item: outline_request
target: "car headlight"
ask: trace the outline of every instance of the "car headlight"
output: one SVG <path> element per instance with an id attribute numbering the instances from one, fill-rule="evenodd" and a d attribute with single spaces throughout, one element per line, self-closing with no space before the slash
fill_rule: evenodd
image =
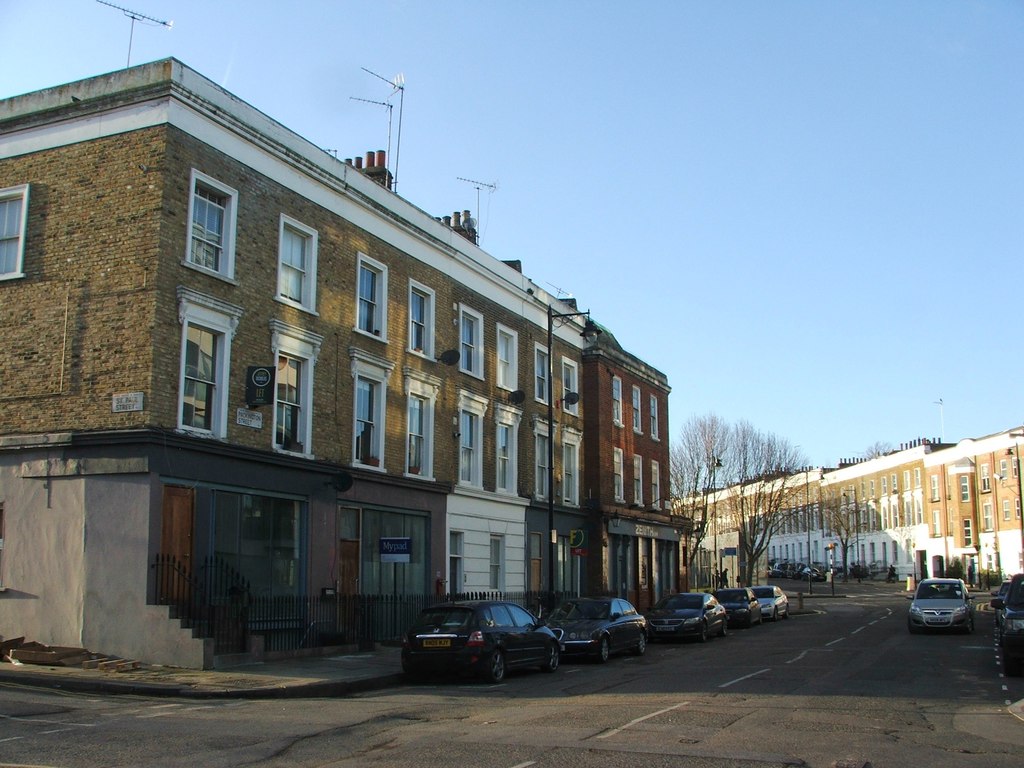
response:
<path id="1" fill-rule="evenodd" d="M 966 606 L 962 606 L 955 609 L 953 613 L 954 617 L 961 617 L 967 614 L 968 610 Z"/>
<path id="2" fill-rule="evenodd" d="M 699 617 L 692 617 L 684 619 L 683 624 L 685 626 L 692 626 L 696 624 L 700 621 Z"/>
<path id="3" fill-rule="evenodd" d="M 737 608 L 736 611 L 738 613 L 748 613 L 750 609 L 746 608 Z"/>
<path id="4" fill-rule="evenodd" d="M 1004 618 L 1004 628 L 1006 632 L 1011 633 L 1024 632 L 1024 618 Z"/>
<path id="5" fill-rule="evenodd" d="M 916 605 L 912 605 L 910 608 L 910 613 L 916 616 L 920 616 L 922 612 L 920 607 Z"/>

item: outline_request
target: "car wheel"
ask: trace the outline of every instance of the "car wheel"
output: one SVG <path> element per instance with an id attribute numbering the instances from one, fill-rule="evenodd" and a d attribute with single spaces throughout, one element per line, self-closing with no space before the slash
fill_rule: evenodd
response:
<path id="1" fill-rule="evenodd" d="M 647 638 L 645 632 L 641 631 L 638 637 L 637 642 L 633 650 L 633 654 L 637 656 L 644 655 L 647 645 Z"/>
<path id="2" fill-rule="evenodd" d="M 728 632 L 728 622 L 724 620 L 721 623 L 720 630 L 718 636 L 722 638 L 726 637 Z"/>
<path id="3" fill-rule="evenodd" d="M 701 643 L 706 643 L 708 639 L 708 628 L 706 622 L 701 621 L 699 631 L 697 635 L 697 641 Z"/>
<path id="4" fill-rule="evenodd" d="M 492 683 L 501 683 L 505 677 L 506 671 L 505 661 L 503 652 L 499 649 L 495 649 L 491 656 L 489 665 L 485 672 L 485 678 Z"/>
<path id="5" fill-rule="evenodd" d="M 964 629 L 965 634 L 973 634 L 974 630 L 974 624 L 973 617 L 969 616 L 968 620 L 965 626 L 965 631 Z"/>
<path id="6" fill-rule="evenodd" d="M 790 618 L 790 613 L 788 607 L 787 607 L 783 615 L 783 618 L 787 620 Z"/>
<path id="7" fill-rule="evenodd" d="M 908 623 L 908 630 L 910 634 L 918 634 L 921 632 L 920 628 L 909 622 Z"/>
<path id="8" fill-rule="evenodd" d="M 1018 677 L 1022 676 L 1022 658 L 1011 658 L 1007 656 L 1004 649 L 1003 656 L 1003 671 L 1006 676 L 1014 677 Z"/>
<path id="9" fill-rule="evenodd" d="M 544 663 L 541 667 L 542 672 L 553 673 L 558 669 L 560 661 L 560 648 L 557 642 L 552 642 L 548 648 L 547 657 Z"/>
<path id="10" fill-rule="evenodd" d="M 778 614 L 777 609 L 773 609 L 770 619 L 773 623 L 777 621 L 778 621 Z"/>
<path id="11" fill-rule="evenodd" d="M 608 661 L 610 654 L 610 644 L 608 636 L 602 636 L 600 639 L 597 651 L 596 660 L 600 663 L 604 663 Z"/>

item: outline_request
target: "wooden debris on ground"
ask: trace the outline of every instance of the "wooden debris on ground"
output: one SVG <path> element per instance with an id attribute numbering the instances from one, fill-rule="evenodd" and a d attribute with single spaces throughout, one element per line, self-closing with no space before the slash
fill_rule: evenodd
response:
<path id="1" fill-rule="evenodd" d="M 84 648 L 76 647 L 50 646 L 33 641 L 26 642 L 23 637 L 0 641 L 0 660 L 15 665 L 31 664 L 52 666 L 73 667 L 80 666 L 84 669 L 95 669 L 105 671 L 123 672 L 137 669 L 142 665 L 138 661 L 94 653 Z"/>

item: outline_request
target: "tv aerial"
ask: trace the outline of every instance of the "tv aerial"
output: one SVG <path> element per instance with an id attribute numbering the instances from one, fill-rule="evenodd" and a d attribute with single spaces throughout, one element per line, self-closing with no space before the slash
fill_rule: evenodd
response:
<path id="1" fill-rule="evenodd" d="M 481 216 L 480 199 L 480 192 L 482 188 L 486 188 L 489 190 L 489 194 L 493 194 L 498 188 L 497 181 L 493 183 L 488 183 L 462 177 L 455 177 L 459 180 L 474 185 L 477 193 L 477 203 L 476 212 L 478 220 Z M 478 226 L 476 228 L 478 232 L 482 228 Z"/>
<path id="2" fill-rule="evenodd" d="M 390 166 L 392 157 L 391 152 L 392 124 L 393 105 L 391 101 L 395 94 L 399 94 L 399 111 L 396 144 L 394 159 L 394 169 L 392 173 L 392 190 L 397 192 L 402 117 L 404 102 L 404 90 L 405 86 L 404 75 L 400 73 L 390 80 L 362 66 L 363 71 L 388 84 L 393 89 L 386 101 L 378 101 L 356 97 L 350 97 L 350 99 L 386 107 L 388 111 L 387 161 Z"/>
<path id="3" fill-rule="evenodd" d="M 135 21 L 148 22 L 152 25 L 162 26 L 168 29 L 172 28 L 174 22 L 154 18 L 133 10 L 116 5 L 105 0 L 95 0 L 99 3 L 118 10 L 131 19 L 131 27 L 130 31 L 127 62 L 126 67 L 130 67 L 130 63 Z"/>

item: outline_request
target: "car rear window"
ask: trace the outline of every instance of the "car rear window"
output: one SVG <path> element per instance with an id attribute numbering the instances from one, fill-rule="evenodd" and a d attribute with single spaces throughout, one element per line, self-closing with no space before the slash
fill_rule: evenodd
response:
<path id="1" fill-rule="evenodd" d="M 431 625 L 443 629 L 463 629 L 469 627 L 473 621 L 474 613 L 473 609 L 466 607 L 442 607 L 440 608 L 430 608 L 422 611 L 417 621 L 418 626 Z"/>
<path id="2" fill-rule="evenodd" d="M 762 598 L 775 597 L 774 589 L 771 587 L 754 587 L 753 591 L 756 597 Z"/>
<path id="3" fill-rule="evenodd" d="M 701 607 L 704 599 L 699 595 L 679 595 L 677 596 L 670 596 L 665 598 L 656 605 L 656 608 L 680 609 L 697 609 Z"/>
<path id="4" fill-rule="evenodd" d="M 715 594 L 718 599 L 723 602 L 728 601 L 747 600 L 747 593 L 743 590 L 721 590 L 715 593 Z"/>

